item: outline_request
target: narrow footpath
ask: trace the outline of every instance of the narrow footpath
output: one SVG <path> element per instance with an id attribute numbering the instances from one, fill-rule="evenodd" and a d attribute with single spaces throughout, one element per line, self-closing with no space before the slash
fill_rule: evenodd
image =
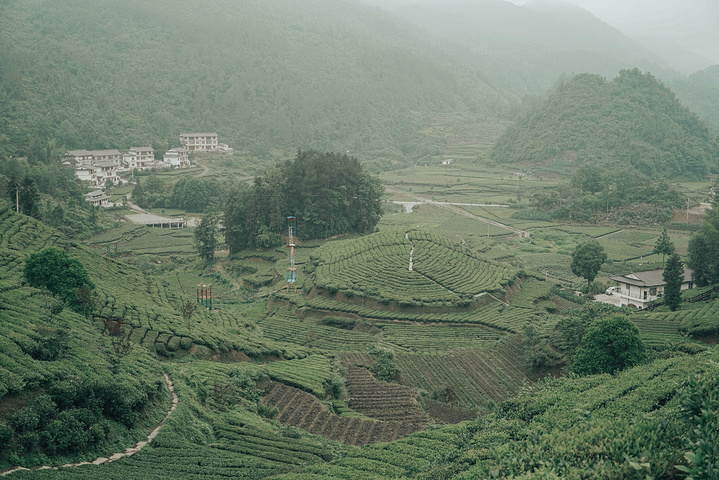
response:
<path id="1" fill-rule="evenodd" d="M 73 464 L 68 464 L 62 465 L 62 468 L 78 467 L 84 465 L 102 465 L 127 457 L 131 456 L 139 452 L 157 436 L 172 412 L 176 409 L 179 401 L 177 394 L 175 392 L 173 384 L 167 373 L 164 373 L 165 382 L 171 394 L 172 399 L 170 408 L 164 418 L 148 436 L 146 441 L 140 441 L 135 446 L 126 448 L 122 453 L 116 453 L 107 457 L 99 457 L 91 462 L 81 462 Z M 57 469 L 60 467 L 41 466 L 30 469 L 23 467 L 15 467 L 0 474 L 0 476 L 6 476 L 17 471 L 24 470 L 36 470 Z"/>
<path id="2" fill-rule="evenodd" d="M 409 239 L 409 236 L 407 232 L 404 237 L 410 242 L 411 246 L 411 248 L 409 256 L 409 264 L 408 269 L 410 272 L 413 271 L 413 256 L 415 248 L 415 246 L 411 239 Z"/>

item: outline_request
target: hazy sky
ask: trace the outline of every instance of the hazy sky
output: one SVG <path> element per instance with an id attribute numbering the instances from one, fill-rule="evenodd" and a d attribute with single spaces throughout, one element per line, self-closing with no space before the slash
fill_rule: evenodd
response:
<path id="1" fill-rule="evenodd" d="M 573 3 L 589 11 L 602 20 L 617 28 L 629 36 L 639 37 L 665 38 L 675 41 L 719 64 L 719 0 L 564 0 L 569 3 Z M 526 4 L 530 0 L 506 0 L 519 5 Z"/>
<path id="2" fill-rule="evenodd" d="M 671 40 L 719 64 L 719 0 L 560 0 L 566 3 L 572 3 L 587 10 L 603 21 L 617 28 L 627 35 L 635 38 L 646 37 Z M 428 4 L 443 5 L 443 0 L 365 0 L 370 3 L 392 6 L 407 4 Z M 523 5 L 532 0 L 504 0 L 519 5 Z"/>

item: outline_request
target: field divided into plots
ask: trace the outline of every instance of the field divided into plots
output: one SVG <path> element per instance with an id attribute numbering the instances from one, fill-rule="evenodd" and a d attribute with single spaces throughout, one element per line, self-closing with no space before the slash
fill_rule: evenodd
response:
<path id="1" fill-rule="evenodd" d="M 478 347 L 485 348 L 493 346 L 505 336 L 504 332 L 489 328 L 481 325 L 461 326 L 448 325 L 444 326 L 426 325 L 409 325 L 392 323 L 388 324 L 377 323 L 376 326 L 382 329 L 382 337 L 384 341 L 390 344 L 412 352 L 431 353 L 440 352 L 457 348 L 470 347 Z"/>
<path id="2" fill-rule="evenodd" d="M 379 340 L 375 337 L 367 333 L 308 323 L 303 322 L 286 309 L 278 308 L 259 323 L 264 337 L 280 342 L 286 342 L 327 351 L 367 351 L 371 345 Z"/>

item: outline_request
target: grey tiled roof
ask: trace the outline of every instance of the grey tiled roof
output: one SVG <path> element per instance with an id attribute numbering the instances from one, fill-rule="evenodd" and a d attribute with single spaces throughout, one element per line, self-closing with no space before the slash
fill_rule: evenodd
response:
<path id="1" fill-rule="evenodd" d="M 665 284 L 663 277 L 664 269 L 653 270 L 640 272 L 631 272 L 633 273 L 617 276 L 611 276 L 610 279 L 618 282 L 632 285 L 650 287 L 661 286 Z M 684 283 L 692 281 L 692 270 L 684 266 Z"/>

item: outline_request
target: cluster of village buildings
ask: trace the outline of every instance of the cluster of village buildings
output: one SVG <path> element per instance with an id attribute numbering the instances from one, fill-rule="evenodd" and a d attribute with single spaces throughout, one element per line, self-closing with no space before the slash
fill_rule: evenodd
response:
<path id="1" fill-rule="evenodd" d="M 62 155 L 63 165 L 74 167 L 76 176 L 81 180 L 89 182 L 92 187 L 99 188 L 105 187 L 110 180 L 113 184 L 122 183 L 118 173 L 126 171 L 172 168 L 186 168 L 190 166 L 189 153 L 197 151 L 219 151 L 228 152 L 232 150 L 227 144 L 218 143 L 218 133 L 183 133 L 179 136 L 182 147 L 170 149 L 163 154 L 162 160 L 155 159 L 155 150 L 151 147 L 132 147 L 125 153 L 115 150 L 75 150 L 69 151 Z"/>

